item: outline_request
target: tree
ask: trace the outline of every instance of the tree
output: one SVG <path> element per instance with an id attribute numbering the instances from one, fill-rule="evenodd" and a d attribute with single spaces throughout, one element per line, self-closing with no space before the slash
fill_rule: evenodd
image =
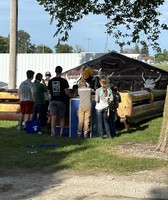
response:
<path id="1" fill-rule="evenodd" d="M 36 49 L 36 45 L 35 44 L 31 44 L 31 42 L 29 46 L 27 49 L 27 53 L 35 53 Z"/>
<path id="2" fill-rule="evenodd" d="M 23 30 L 19 30 L 18 33 L 18 53 L 31 53 L 31 45 L 32 45 L 30 41 L 30 35 L 26 32 Z"/>
<path id="3" fill-rule="evenodd" d="M 156 147 L 156 150 L 159 151 L 163 152 L 168 154 L 168 119 L 167 121 L 168 117 L 168 86 L 167 89 L 167 93 L 165 102 L 166 102 L 164 106 L 163 120 L 161 129 L 158 143 Z"/>
<path id="4" fill-rule="evenodd" d="M 78 53 L 85 52 L 85 50 L 81 47 L 79 45 L 75 45 L 74 50 L 73 48 L 74 53 Z"/>
<path id="5" fill-rule="evenodd" d="M 165 57 L 163 53 L 158 53 L 160 54 L 156 54 L 155 57 L 155 61 L 160 62 L 161 62 L 165 61 Z"/>
<path id="6" fill-rule="evenodd" d="M 73 47 L 67 44 L 56 44 L 58 45 L 54 46 L 56 53 L 73 53 Z"/>
<path id="7" fill-rule="evenodd" d="M 143 47 L 141 49 L 141 54 L 148 56 L 149 54 L 149 50 L 147 45 L 143 45 Z"/>
<path id="8" fill-rule="evenodd" d="M 140 51 L 139 47 L 136 43 L 134 48 L 124 48 L 126 49 L 122 48 L 124 47 L 120 48 L 120 53 L 126 53 L 135 54 L 139 54 L 140 52 Z"/>
<path id="9" fill-rule="evenodd" d="M 53 53 L 52 49 L 51 49 L 47 46 L 41 44 L 41 45 L 36 46 L 35 51 L 37 53 Z"/>
<path id="10" fill-rule="evenodd" d="M 136 0 L 132 1 L 128 0 L 118 0 L 114 1 L 108 0 L 101 1 L 97 0 L 85 0 L 81 1 L 77 0 L 68 0 L 66 1 L 62 0 L 58 1 L 52 0 L 37 0 L 39 4 L 44 6 L 45 10 L 50 14 L 51 18 L 51 22 L 56 21 L 56 31 L 54 36 L 59 36 L 61 40 L 66 41 L 69 36 L 68 32 L 73 28 L 73 24 L 91 13 L 97 15 L 103 15 L 107 17 L 107 22 L 105 25 L 107 29 L 106 33 L 113 36 L 116 40 L 116 43 L 122 46 L 126 44 L 129 45 L 132 43 L 137 43 L 142 45 L 147 44 L 152 46 L 156 50 L 160 51 L 159 45 L 157 41 L 159 38 L 159 33 L 163 30 L 168 30 L 167 24 L 161 23 L 160 19 L 160 15 L 162 15 L 158 10 L 159 6 L 164 4 L 165 0 L 146 0 L 142 1 Z M 125 32 L 121 31 L 123 26 L 125 27 Z"/>
<path id="11" fill-rule="evenodd" d="M 117 53 L 117 51 L 113 50 L 108 50 L 108 53 Z"/>
<path id="12" fill-rule="evenodd" d="M 73 28 L 73 23 L 77 22 L 90 13 L 98 15 L 105 15 L 107 18 L 107 22 L 105 25 L 107 29 L 106 31 L 109 35 L 113 35 L 116 40 L 116 42 L 121 47 L 126 44 L 129 45 L 132 43 L 140 44 L 145 47 L 151 46 L 159 52 L 161 50 L 158 43 L 159 35 L 162 30 L 168 30 L 167 24 L 161 22 L 160 19 L 161 14 L 158 10 L 159 7 L 164 4 L 165 0 L 145 0 L 141 1 L 137 0 L 132 1 L 128 0 L 119 0 L 115 1 L 107 0 L 102 1 L 96 0 L 66 0 L 68 1 L 61 0 L 57 1 L 53 0 L 37 0 L 39 4 L 44 6 L 45 10 L 50 13 L 52 23 L 55 19 L 57 22 L 56 31 L 54 36 L 60 36 L 62 41 L 66 41 L 69 36 L 68 32 Z M 167 132 L 168 124 L 168 120 L 166 121 L 167 117 L 163 123 L 162 128 L 165 137 L 160 143 L 160 148 L 157 149 L 161 150 L 167 148 L 168 144 L 168 130 Z M 168 98 L 166 97 L 165 106 L 165 110 L 168 105 Z M 119 28 L 124 26 L 126 30 L 125 33 Z M 163 130 L 163 126 L 167 128 Z M 161 130 L 161 134 L 163 134 Z"/>
<path id="13" fill-rule="evenodd" d="M 4 37 L 0 36 L 0 53 L 9 53 L 9 37 Z"/>
<path id="14" fill-rule="evenodd" d="M 137 43 L 136 45 L 135 43 L 134 52 L 135 53 L 139 54 L 140 53 L 140 49 Z"/>
<path id="15" fill-rule="evenodd" d="M 122 46 L 120 49 L 120 53 L 124 53 L 124 50 Z"/>
<path id="16" fill-rule="evenodd" d="M 168 61 L 168 52 L 165 48 L 163 51 L 164 52 L 161 52 L 155 55 L 155 61 L 160 62 Z"/>

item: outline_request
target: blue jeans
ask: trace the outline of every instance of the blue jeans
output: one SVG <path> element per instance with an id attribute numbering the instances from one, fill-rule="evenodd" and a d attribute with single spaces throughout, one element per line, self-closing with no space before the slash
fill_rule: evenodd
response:
<path id="1" fill-rule="evenodd" d="M 116 111 L 112 109 L 110 109 L 109 116 L 109 125 L 112 138 L 113 137 L 117 136 L 116 135 L 115 123 L 115 119 Z"/>
<path id="2" fill-rule="evenodd" d="M 108 138 L 111 138 L 110 130 L 108 120 L 107 111 L 108 109 L 107 108 L 100 110 L 96 110 L 97 116 L 98 132 L 100 137 L 103 137 L 104 129 L 105 127 L 105 131 L 106 133 Z"/>

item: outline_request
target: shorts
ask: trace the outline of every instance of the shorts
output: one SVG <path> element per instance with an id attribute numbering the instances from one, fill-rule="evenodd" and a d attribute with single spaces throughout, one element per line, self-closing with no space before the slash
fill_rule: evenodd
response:
<path id="1" fill-rule="evenodd" d="M 59 118 L 65 117 L 66 113 L 66 107 L 65 103 L 64 103 L 60 101 L 50 101 L 49 105 L 50 111 L 51 116 L 56 116 L 61 117 Z"/>
<path id="2" fill-rule="evenodd" d="M 50 109 L 47 114 L 48 117 L 51 117 Z"/>
<path id="3" fill-rule="evenodd" d="M 34 102 L 30 101 L 21 101 L 20 104 L 21 112 L 23 115 L 28 114 L 33 114 L 33 112 Z"/>

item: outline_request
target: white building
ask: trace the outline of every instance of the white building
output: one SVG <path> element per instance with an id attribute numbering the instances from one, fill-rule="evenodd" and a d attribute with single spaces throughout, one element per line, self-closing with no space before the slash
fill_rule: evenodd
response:
<path id="1" fill-rule="evenodd" d="M 124 53 L 120 53 L 123 55 L 136 60 L 142 61 L 142 55 L 140 54 L 134 54 Z"/>
<path id="2" fill-rule="evenodd" d="M 55 77 L 55 68 L 58 64 L 59 65 L 63 67 L 63 72 L 76 67 L 84 63 L 97 58 L 105 54 L 103 53 L 55 53 L 51 54 L 18 54 L 17 57 L 17 61 L 16 84 L 16 88 L 18 88 L 21 82 L 26 79 L 26 71 L 28 70 L 32 70 L 36 73 L 41 73 L 44 75 L 46 71 L 50 71 L 53 77 L 54 75 Z M 2 87 L 9 84 L 9 54 L 0 54 L 0 87 Z"/>

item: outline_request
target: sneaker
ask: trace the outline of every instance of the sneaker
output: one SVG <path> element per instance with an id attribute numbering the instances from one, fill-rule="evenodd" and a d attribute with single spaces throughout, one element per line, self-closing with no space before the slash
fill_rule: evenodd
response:
<path id="1" fill-rule="evenodd" d="M 55 136 L 55 132 L 54 134 L 51 130 L 51 136 Z"/>
<path id="2" fill-rule="evenodd" d="M 81 132 L 77 132 L 78 138 L 81 138 L 82 137 L 82 133 Z"/>
<path id="3" fill-rule="evenodd" d="M 19 124 L 17 127 L 17 130 L 21 130 L 22 128 Z"/>
<path id="4" fill-rule="evenodd" d="M 88 138 L 88 132 L 86 130 L 84 133 L 84 138 Z"/>
<path id="5" fill-rule="evenodd" d="M 42 135 L 42 131 L 38 131 L 38 134 L 41 135 Z"/>

